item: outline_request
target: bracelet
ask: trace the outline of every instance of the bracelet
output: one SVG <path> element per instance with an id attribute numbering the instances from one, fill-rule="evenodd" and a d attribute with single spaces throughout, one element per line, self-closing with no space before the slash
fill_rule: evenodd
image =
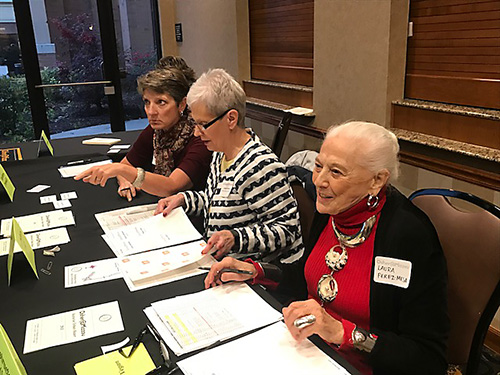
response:
<path id="1" fill-rule="evenodd" d="M 137 170 L 137 176 L 133 182 L 132 185 L 136 188 L 140 188 L 142 185 L 144 181 L 145 177 L 145 170 L 142 168 L 138 167 Z"/>

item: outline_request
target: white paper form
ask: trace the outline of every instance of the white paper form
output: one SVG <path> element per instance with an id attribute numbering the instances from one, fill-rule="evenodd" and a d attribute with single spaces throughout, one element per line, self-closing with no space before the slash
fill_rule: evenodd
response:
<path id="1" fill-rule="evenodd" d="M 33 250 L 37 249 L 49 247 L 66 243 L 70 242 L 70 238 L 66 228 L 62 227 L 48 230 L 26 234 L 26 236 Z M 10 242 L 10 238 L 0 239 L 0 256 L 8 254 Z M 14 252 L 18 252 L 22 250 L 16 242 L 14 249 Z"/>
<path id="2" fill-rule="evenodd" d="M 105 234 L 110 232 L 110 231 L 148 219 L 154 216 L 154 212 L 157 205 L 156 203 L 146 205 L 134 206 L 115 210 L 96 214 L 95 217 Z"/>
<path id="3" fill-rule="evenodd" d="M 51 211 L 45 212 L 25 216 L 15 217 L 24 233 L 59 227 L 63 226 L 74 225 L 75 223 L 73 215 L 71 211 L 55 210 Z M 12 219 L 3 219 L 1 222 L 1 234 L 6 237 L 10 237 Z"/>
<path id="4" fill-rule="evenodd" d="M 134 291 L 201 274 L 207 272 L 198 269 L 198 267 L 209 267 L 216 261 L 211 255 L 205 254 L 201 254 L 201 250 L 206 247 L 206 242 L 202 240 L 189 243 L 168 248 L 145 252 L 121 258 L 118 261 L 121 270 L 125 281 L 130 290 Z"/>
<path id="5" fill-rule="evenodd" d="M 119 306 L 118 301 L 115 301 L 61 313 L 27 321 L 23 354 L 25 354 L 47 348 L 79 341 L 94 337 L 124 330 L 124 328 Z"/>
<path id="6" fill-rule="evenodd" d="M 261 364 L 261 372 L 268 374 L 306 375 L 348 375 L 350 373 L 307 339 L 298 344 L 290 334 L 284 323 L 278 322 L 239 339 L 200 353 L 176 363 L 185 375 L 232 375 L 236 373 L 240 375 L 255 375 L 255 366 L 241 365 L 248 362 L 248 358 L 257 358 Z"/>
<path id="7" fill-rule="evenodd" d="M 116 258 L 110 258 L 112 259 L 107 259 L 72 265 L 65 267 L 65 288 L 80 286 L 122 278 L 122 276 Z"/>
<path id="8" fill-rule="evenodd" d="M 194 227 L 184 212 L 182 208 L 176 208 L 166 218 L 161 215 L 157 215 L 150 218 L 125 227 L 116 229 L 102 236 L 108 245 L 118 258 L 145 251 L 163 248 L 201 239 L 201 234 Z"/>
<path id="9" fill-rule="evenodd" d="M 275 322 L 281 319 L 282 314 L 274 309 L 245 283 L 230 283 L 196 293 L 177 297 L 153 303 L 151 308 L 145 309 L 145 313 L 168 345 L 176 355 L 180 355 L 209 346 L 217 341 L 221 341 Z"/>
<path id="10" fill-rule="evenodd" d="M 94 166 L 104 165 L 112 163 L 112 161 L 108 159 L 108 160 L 85 164 L 81 164 L 74 166 L 68 166 L 57 168 L 60 173 L 62 178 L 66 178 L 73 177 L 90 168 Z"/>

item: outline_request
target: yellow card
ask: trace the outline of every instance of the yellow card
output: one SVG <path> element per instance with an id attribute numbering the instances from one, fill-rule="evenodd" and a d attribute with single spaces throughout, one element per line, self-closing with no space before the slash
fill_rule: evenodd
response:
<path id="1" fill-rule="evenodd" d="M 0 182 L 1 182 L 9 197 L 11 201 L 12 203 L 13 201 L 14 194 L 15 190 L 15 187 L 9 177 L 7 173 L 1 164 L 0 165 Z"/>
<path id="2" fill-rule="evenodd" d="M 0 375 L 27 375 L 26 371 L 17 354 L 6 332 L 0 323 Z"/>
<path id="3" fill-rule="evenodd" d="M 54 155 L 53 148 L 48 138 L 42 129 L 41 136 L 41 137 L 44 141 L 52 156 Z"/>
<path id="4" fill-rule="evenodd" d="M 12 218 L 11 232 L 10 241 L 9 253 L 8 258 L 8 284 L 10 285 L 14 252 L 14 244 L 17 242 L 24 254 L 35 274 L 37 278 L 39 278 L 37 273 L 35 259 L 35 255 L 33 250 L 30 244 L 20 226 L 15 218 Z"/>
<path id="5" fill-rule="evenodd" d="M 146 349 L 142 343 L 140 343 L 136 350 L 130 358 L 125 358 L 117 351 L 112 352 L 80 362 L 74 365 L 77 375 L 93 375 L 97 374 L 118 375 L 143 375 L 156 368 L 156 367 Z M 127 354 L 131 347 L 128 347 L 124 349 Z"/>

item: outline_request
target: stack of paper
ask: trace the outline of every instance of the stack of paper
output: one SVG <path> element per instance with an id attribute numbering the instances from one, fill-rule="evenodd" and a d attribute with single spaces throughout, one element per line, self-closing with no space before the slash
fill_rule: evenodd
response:
<path id="1" fill-rule="evenodd" d="M 184 212 L 182 208 L 177 208 L 171 212 L 168 216 L 164 217 L 160 214 L 124 227 L 112 230 L 102 236 L 108 245 L 118 258 L 145 251 L 159 249 L 199 240 L 203 237 L 194 227 Z"/>
<path id="2" fill-rule="evenodd" d="M 74 225 L 75 223 L 73 215 L 71 211 L 55 210 L 46 212 L 18 217 L 16 219 L 24 233 L 70 225 Z M 1 227 L 0 231 L 3 236 L 6 237 L 10 236 L 11 230 L 12 219 L 3 219 L 1 222 Z"/>
<path id="3" fill-rule="evenodd" d="M 113 145 L 120 142 L 122 140 L 118 138 L 115 138 L 93 137 L 95 138 L 82 140 L 82 144 L 91 145 Z"/>
<path id="4" fill-rule="evenodd" d="M 57 168 L 60 173 L 62 178 L 68 178 L 73 177 L 83 172 L 92 167 L 97 166 L 104 165 L 112 163 L 112 161 L 108 159 L 108 160 L 101 161 L 92 163 L 75 165 L 73 166 L 68 166 Z"/>
<path id="5" fill-rule="evenodd" d="M 95 214 L 95 217 L 103 230 L 106 234 L 113 230 L 142 221 L 143 220 L 148 219 L 154 216 L 154 212 L 157 204 L 134 206 L 101 213 Z"/>
<path id="6" fill-rule="evenodd" d="M 196 293 L 172 298 L 154 303 L 144 310 L 149 319 L 158 331 L 169 347 L 179 356 L 208 346 L 219 341 L 222 341 L 281 320 L 282 315 L 268 304 L 245 283 L 230 283 Z"/>
<path id="7" fill-rule="evenodd" d="M 190 357 L 177 363 L 179 367 L 185 375 L 232 375 L 236 373 L 240 375 L 255 375 L 255 366 L 246 366 L 241 364 L 248 362 L 248 358 L 257 358 L 260 364 L 260 372 L 268 374 L 307 375 L 349 375 L 349 372 L 328 356 L 307 339 L 298 344 L 290 334 L 284 323 L 279 322 L 231 342 Z"/>
<path id="8" fill-rule="evenodd" d="M 57 228 L 44 231 L 37 232 L 26 234 L 26 237 L 30 244 L 33 250 L 43 248 L 49 247 L 66 243 L 70 242 L 69 233 L 68 235 L 67 229 L 63 227 L 64 228 Z M 0 256 L 4 255 L 9 254 L 10 238 L 0 239 Z M 14 249 L 14 252 L 18 252 L 22 250 L 16 242 Z"/>
<path id="9" fill-rule="evenodd" d="M 197 268 L 201 266 L 208 267 L 216 261 L 209 254 L 202 255 L 201 250 L 206 247 L 206 242 L 202 240 L 190 243 L 152 251 L 145 252 L 121 258 L 119 263 L 124 279 L 132 292 L 133 291 L 160 284 L 177 280 L 189 276 L 205 273 Z"/>

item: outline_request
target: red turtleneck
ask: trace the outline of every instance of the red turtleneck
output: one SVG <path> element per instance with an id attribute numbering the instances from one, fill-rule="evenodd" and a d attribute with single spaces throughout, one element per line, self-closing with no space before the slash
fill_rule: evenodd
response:
<path id="1" fill-rule="evenodd" d="M 369 307 L 370 285 L 375 235 L 381 210 L 385 202 L 385 190 L 379 194 L 379 205 L 373 210 L 368 210 L 367 197 L 349 209 L 337 215 L 332 216 L 320 236 L 306 262 L 304 272 L 308 290 L 309 298 L 313 298 L 321 304 L 317 291 L 317 284 L 323 274 L 330 274 L 331 270 L 326 264 L 325 255 L 332 247 L 339 244 L 332 227 L 332 218 L 338 230 L 347 235 L 357 234 L 364 222 L 373 215 L 377 215 L 377 220 L 370 234 L 365 242 L 353 248 L 347 247 L 348 257 L 347 263 L 343 269 L 332 274 L 338 284 L 338 295 L 333 302 L 324 304 L 325 310 L 336 319 L 342 322 L 344 330 L 344 341 L 338 351 L 352 364 L 364 374 L 372 374 L 370 366 L 364 362 L 364 355 L 353 348 L 351 338 L 355 325 L 370 331 L 370 311 Z M 335 251 L 342 252 L 338 246 Z"/>

